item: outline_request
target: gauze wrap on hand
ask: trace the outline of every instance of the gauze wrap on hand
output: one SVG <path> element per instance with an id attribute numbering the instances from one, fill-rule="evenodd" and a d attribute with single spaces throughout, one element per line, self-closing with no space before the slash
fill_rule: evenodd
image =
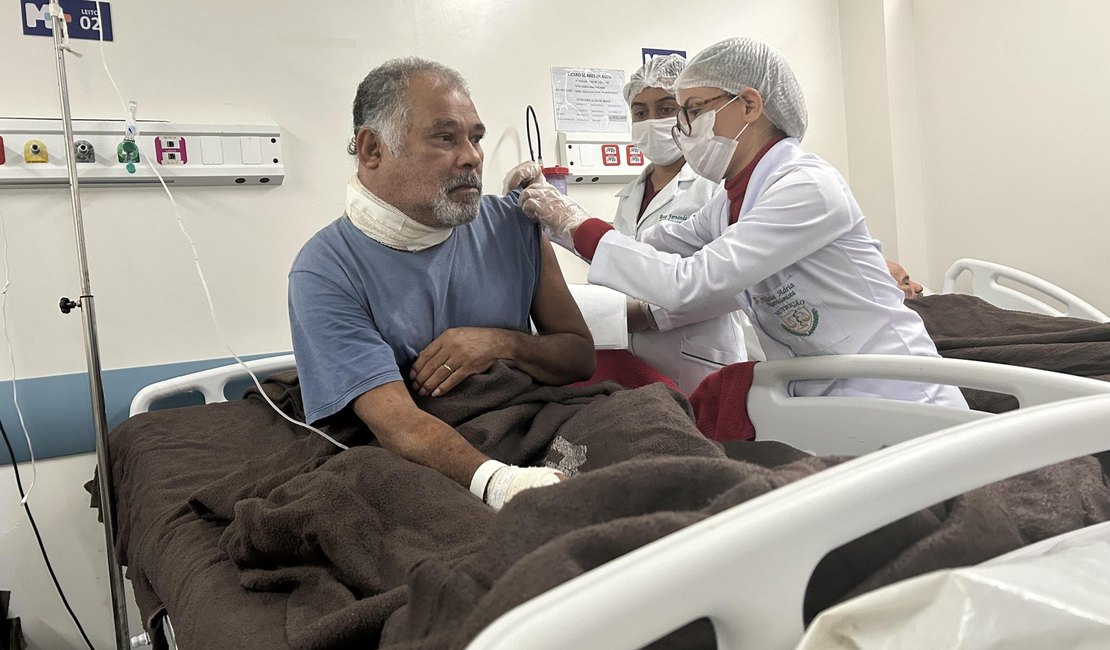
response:
<path id="1" fill-rule="evenodd" d="M 517 494 L 528 489 L 560 483 L 559 470 L 545 467 L 529 467 L 503 466 L 495 471 L 488 483 L 485 499 L 486 503 L 494 509 L 499 510 L 512 498 Z"/>
<path id="2" fill-rule="evenodd" d="M 544 231 L 552 241 L 573 252 L 575 251 L 573 236 L 575 229 L 590 217 L 582 207 L 544 180 L 532 184 L 523 191 L 520 197 L 520 205 L 526 216 L 542 225 Z"/>
<path id="3" fill-rule="evenodd" d="M 545 178 L 542 171 L 542 167 L 536 162 L 532 161 L 525 161 L 512 168 L 505 176 L 503 186 L 503 195 L 523 186 L 527 186 L 541 179 Z"/>

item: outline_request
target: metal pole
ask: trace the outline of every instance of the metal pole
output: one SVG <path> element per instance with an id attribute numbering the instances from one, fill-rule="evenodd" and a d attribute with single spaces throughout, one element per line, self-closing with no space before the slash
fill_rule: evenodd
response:
<path id="1" fill-rule="evenodd" d="M 53 11 L 52 30 L 56 54 L 58 83 L 64 133 L 64 144 L 71 194 L 75 238 L 79 267 L 81 296 L 79 301 L 84 329 L 84 339 L 96 444 L 101 514 L 104 526 L 110 586 L 114 615 L 116 650 L 129 650 L 130 644 L 128 633 L 126 604 L 122 570 L 115 556 L 115 508 L 111 456 L 109 446 L 94 303 L 89 277 L 80 196 L 79 183 L 73 149 L 74 139 L 64 57 L 63 24 L 64 18 L 60 11 Z M 56 5 L 58 0 L 53 0 L 51 4 Z"/>

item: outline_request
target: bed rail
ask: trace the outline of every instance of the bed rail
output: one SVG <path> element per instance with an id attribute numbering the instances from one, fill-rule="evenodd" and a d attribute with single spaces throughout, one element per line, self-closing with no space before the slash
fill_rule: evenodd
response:
<path id="1" fill-rule="evenodd" d="M 1026 272 L 999 264 L 970 258 L 956 260 L 946 273 L 942 291 L 946 293 L 954 292 L 957 278 L 964 273 L 970 273 L 973 294 L 1001 308 L 1055 316 L 1063 316 L 1088 319 L 1103 323 L 1110 322 L 1110 317 L 1094 306 L 1053 283 Z M 1065 305 L 1064 312 L 1036 297 L 999 283 L 999 279 L 1005 279 L 1047 295 Z"/>
<path id="2" fill-rule="evenodd" d="M 829 551 L 917 510 L 999 480 L 1110 447 L 1106 426 L 1110 419 L 1110 395 L 1100 395 L 1031 408 L 953 427 L 864 456 L 778 489 L 652 543 L 566 583 L 508 612 L 487 628 L 470 645 L 471 650 L 530 648 L 639 648 L 692 621 L 706 617 L 714 623 L 719 648 L 793 648 L 802 636 L 804 592 L 814 568 Z"/>
<path id="3" fill-rule="evenodd" d="M 855 397 L 796 397 L 790 395 L 790 383 L 795 380 L 850 378 L 872 378 L 946 384 L 1010 394 L 1016 396 L 1020 409 L 1078 397 L 1110 394 L 1110 383 L 1043 370 L 976 361 L 899 355 L 829 355 L 758 363 L 755 367 L 753 382 L 748 398 L 748 413 L 760 440 L 778 440 L 818 455 L 861 455 L 952 426 L 993 416 L 985 412 L 898 400 Z"/>
<path id="4" fill-rule="evenodd" d="M 227 401 L 224 391 L 230 382 L 249 376 L 242 366 L 236 363 L 169 379 L 146 386 L 135 395 L 131 404 L 129 416 L 133 416 L 148 411 L 155 401 L 179 394 L 193 392 L 201 393 L 206 403 L 215 403 Z M 257 376 L 265 375 L 296 368 L 294 355 L 290 354 L 253 360 L 244 362 Z"/>

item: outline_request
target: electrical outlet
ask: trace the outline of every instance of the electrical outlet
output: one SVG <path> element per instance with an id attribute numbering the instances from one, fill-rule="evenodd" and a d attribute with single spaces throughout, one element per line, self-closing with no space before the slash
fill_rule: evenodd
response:
<path id="1" fill-rule="evenodd" d="M 74 155 L 76 163 L 95 163 L 95 151 L 93 146 L 90 142 L 83 140 L 79 140 L 74 143 Z"/>
<path id="2" fill-rule="evenodd" d="M 46 145 L 40 140 L 28 140 L 24 145 L 24 158 L 27 163 L 45 163 L 49 162 L 49 157 Z"/>
<path id="3" fill-rule="evenodd" d="M 159 136 L 155 138 L 155 150 L 157 162 L 162 165 L 185 165 L 188 161 L 188 157 L 185 138 L 177 136 Z"/>

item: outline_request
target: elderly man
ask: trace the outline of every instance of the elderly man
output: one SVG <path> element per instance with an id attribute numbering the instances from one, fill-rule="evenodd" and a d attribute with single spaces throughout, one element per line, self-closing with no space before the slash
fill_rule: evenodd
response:
<path id="1" fill-rule="evenodd" d="M 447 424 L 416 407 L 409 390 L 438 397 L 503 358 L 543 383 L 562 384 L 590 377 L 595 367 L 592 338 L 565 284 L 549 241 L 520 215 L 515 197 L 481 196 L 484 129 L 460 74 L 435 62 L 410 58 L 390 61 L 371 71 L 358 87 L 354 102 L 354 137 L 348 149 L 357 159 L 357 173 L 347 184 L 346 213 L 312 237 L 299 253 L 288 278 L 290 319 L 307 420 L 318 423 L 350 407 L 387 449 L 450 477 L 496 508 L 518 490 L 558 481 L 555 469 L 509 467 L 486 457 Z"/>

